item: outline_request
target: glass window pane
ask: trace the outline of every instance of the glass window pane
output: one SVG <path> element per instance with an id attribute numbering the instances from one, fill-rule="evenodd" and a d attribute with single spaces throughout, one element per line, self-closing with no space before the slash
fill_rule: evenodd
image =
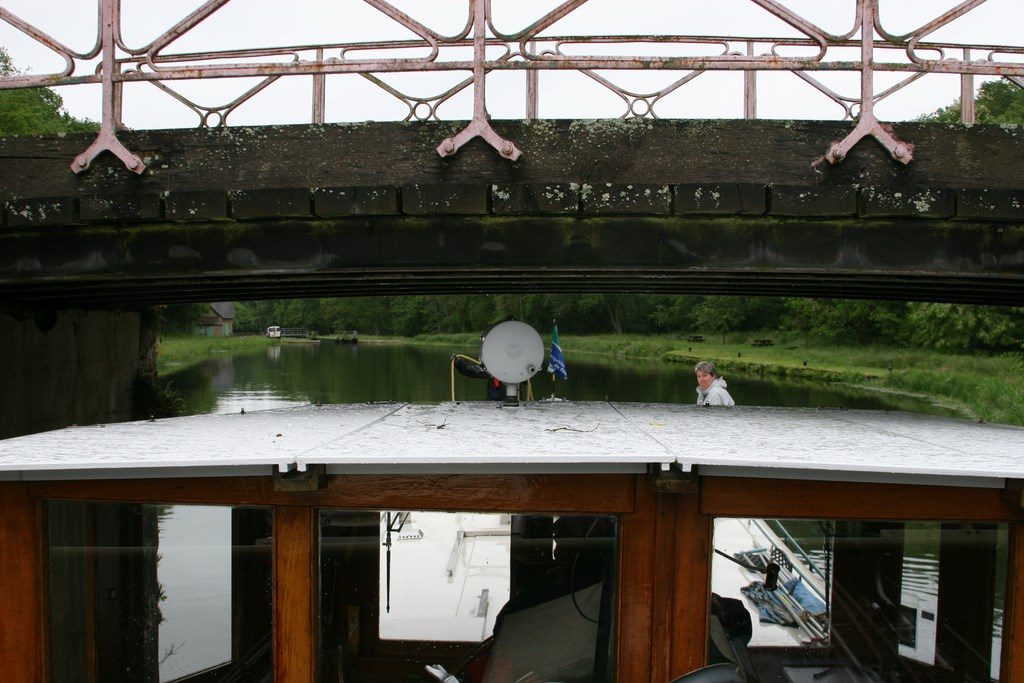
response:
<path id="1" fill-rule="evenodd" d="M 438 681 L 427 669 L 457 673 L 462 680 L 495 683 L 506 681 L 612 681 L 616 523 L 614 517 L 600 517 L 399 511 L 368 512 L 322 511 L 320 515 L 320 681 Z"/>
<path id="2" fill-rule="evenodd" d="M 386 587 L 379 597 L 379 637 L 383 640 L 420 640 L 466 642 L 480 642 L 492 635 L 495 618 L 509 598 L 510 566 L 510 516 L 495 514 L 426 512 L 391 512 L 386 513 L 380 531 L 378 583 Z"/>
<path id="3" fill-rule="evenodd" d="M 53 681 L 176 681 L 259 680 L 271 673 L 271 515 L 267 509 L 52 501 L 48 503 L 49 532 L 50 656 Z"/>
<path id="4" fill-rule="evenodd" d="M 1007 543 L 1007 525 L 970 523 L 744 519 L 720 519 L 715 522 L 709 662 L 733 661 L 760 681 L 835 680 L 879 680 L 980 681 L 999 680 Z"/>

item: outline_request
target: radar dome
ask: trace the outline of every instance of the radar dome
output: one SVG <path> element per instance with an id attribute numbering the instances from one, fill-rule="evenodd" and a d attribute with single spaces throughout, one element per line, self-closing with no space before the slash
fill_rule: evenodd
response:
<path id="1" fill-rule="evenodd" d="M 538 332 L 528 324 L 518 321 L 506 321 L 495 325 L 485 332 L 481 339 L 480 360 L 490 374 L 502 382 L 514 384 L 525 382 L 540 370 L 544 359 L 544 344 Z"/>

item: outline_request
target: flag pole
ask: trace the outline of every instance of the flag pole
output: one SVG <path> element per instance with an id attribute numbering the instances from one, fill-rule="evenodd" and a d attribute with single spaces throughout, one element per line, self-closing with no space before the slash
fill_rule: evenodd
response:
<path id="1" fill-rule="evenodd" d="M 562 354 L 557 327 L 557 319 L 552 319 L 552 325 L 551 348 L 547 370 L 552 375 L 552 386 L 551 401 L 557 400 L 555 396 L 556 382 L 557 375 L 561 374 L 564 379 L 567 379 L 567 374 L 565 368 L 564 358 Z"/>
<path id="2" fill-rule="evenodd" d="M 559 373 L 556 373 L 554 368 L 550 368 L 551 372 L 551 400 L 555 400 L 555 379 Z M 551 320 L 552 339 L 551 341 L 554 345 L 554 331 L 558 329 L 558 318 L 554 317 Z"/>
<path id="3" fill-rule="evenodd" d="M 549 368 L 551 369 L 552 387 L 551 400 L 554 401 L 555 399 L 555 392 L 556 374 L 553 368 Z M 557 319 L 553 318 L 552 322 L 553 326 L 553 329 L 557 329 Z"/>

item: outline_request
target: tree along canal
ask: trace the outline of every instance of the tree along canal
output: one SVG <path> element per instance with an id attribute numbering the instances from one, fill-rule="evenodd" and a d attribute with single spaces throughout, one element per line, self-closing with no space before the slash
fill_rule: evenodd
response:
<path id="1" fill-rule="evenodd" d="M 238 412 L 313 403 L 355 403 L 378 401 L 429 403 L 451 400 L 451 352 L 475 354 L 465 349 L 407 344 L 286 344 L 271 346 L 256 352 L 228 354 L 162 377 L 162 383 L 182 398 L 185 414 Z M 692 368 L 684 364 L 573 354 L 569 348 L 567 360 L 569 379 L 552 385 L 551 375 L 541 371 L 532 381 L 535 398 L 555 396 L 572 400 L 607 400 L 625 402 L 695 403 L 695 380 Z M 725 376 L 731 394 L 739 405 L 895 410 L 962 417 L 961 413 L 923 398 L 852 387 L 731 373 Z M 456 400 L 484 400 L 485 382 L 455 375 Z"/>

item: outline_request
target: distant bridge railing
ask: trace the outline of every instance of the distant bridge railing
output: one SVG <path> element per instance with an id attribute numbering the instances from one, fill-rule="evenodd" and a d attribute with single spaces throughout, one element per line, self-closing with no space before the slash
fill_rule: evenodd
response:
<path id="1" fill-rule="evenodd" d="M 282 327 L 280 330 L 280 336 L 283 338 L 315 338 L 318 336 L 316 331 L 313 331 L 308 328 L 294 328 Z"/>
<path id="2" fill-rule="evenodd" d="M 913 144 L 900 140 L 875 117 L 874 105 L 928 74 L 958 74 L 961 78 L 962 121 L 974 121 L 974 76 L 998 76 L 1024 87 L 1024 46 L 927 42 L 926 38 L 989 1 L 966 0 L 907 33 L 895 34 L 885 29 L 876 0 L 846 0 L 856 17 L 846 33 L 831 33 L 774 0 L 749 0 L 789 26 L 796 37 L 677 35 L 549 35 L 550 27 L 588 4 L 589 0 L 567 0 L 512 34 L 496 29 L 490 0 L 469 0 L 466 25 L 455 35 L 443 35 L 383 0 L 363 1 L 419 38 L 409 39 L 174 53 L 171 46 L 232 0 L 208 0 L 146 45 L 128 46 L 122 38 L 121 0 L 98 0 L 99 28 L 96 44 L 87 52 L 78 52 L 0 6 L 0 19 L 64 58 L 65 68 L 57 73 L 33 75 L 16 74 L 0 78 L 0 89 L 100 83 L 103 97 L 101 128 L 97 140 L 71 163 L 75 174 L 85 170 L 99 153 L 111 151 L 136 173 L 144 172 L 146 163 L 118 140 L 117 131 L 122 130 L 122 88 L 125 83 L 150 82 L 196 113 L 201 127 L 223 126 L 234 111 L 279 78 L 293 75 L 313 78 L 311 122 L 324 123 L 327 75 L 360 74 L 407 106 L 406 120 L 438 119 L 438 107 L 469 87 L 473 92 L 473 117 L 459 134 L 440 141 L 437 150 L 442 157 L 454 154 L 471 139 L 480 136 L 503 156 L 514 161 L 522 154 L 514 142 L 503 138 L 491 127 L 484 94 L 488 73 L 518 69 L 526 73 L 525 94 L 527 118 L 537 118 L 537 73 L 547 70 L 574 70 L 584 74 L 623 100 L 623 118 L 658 117 L 659 102 L 706 71 L 740 71 L 744 73 L 744 117 L 757 118 L 757 72 L 790 71 L 835 103 L 857 124 L 847 137 L 832 144 L 816 162 L 838 163 L 862 138 L 873 137 L 901 164 L 913 160 Z M 170 85 L 176 80 L 258 77 L 263 80 L 226 104 L 211 107 L 186 96 Z M 472 76 L 431 96 L 413 96 L 379 78 L 378 73 L 471 71 Z M 664 88 L 643 92 L 620 87 L 599 72 L 604 70 L 687 71 Z M 859 94 L 841 94 L 810 74 L 819 71 L 846 71 L 860 74 Z M 900 72 L 907 77 L 880 92 L 873 91 L 875 72 Z M 94 73 L 79 73 L 80 64 L 100 59 Z M 852 51 L 860 57 L 842 59 Z"/>

